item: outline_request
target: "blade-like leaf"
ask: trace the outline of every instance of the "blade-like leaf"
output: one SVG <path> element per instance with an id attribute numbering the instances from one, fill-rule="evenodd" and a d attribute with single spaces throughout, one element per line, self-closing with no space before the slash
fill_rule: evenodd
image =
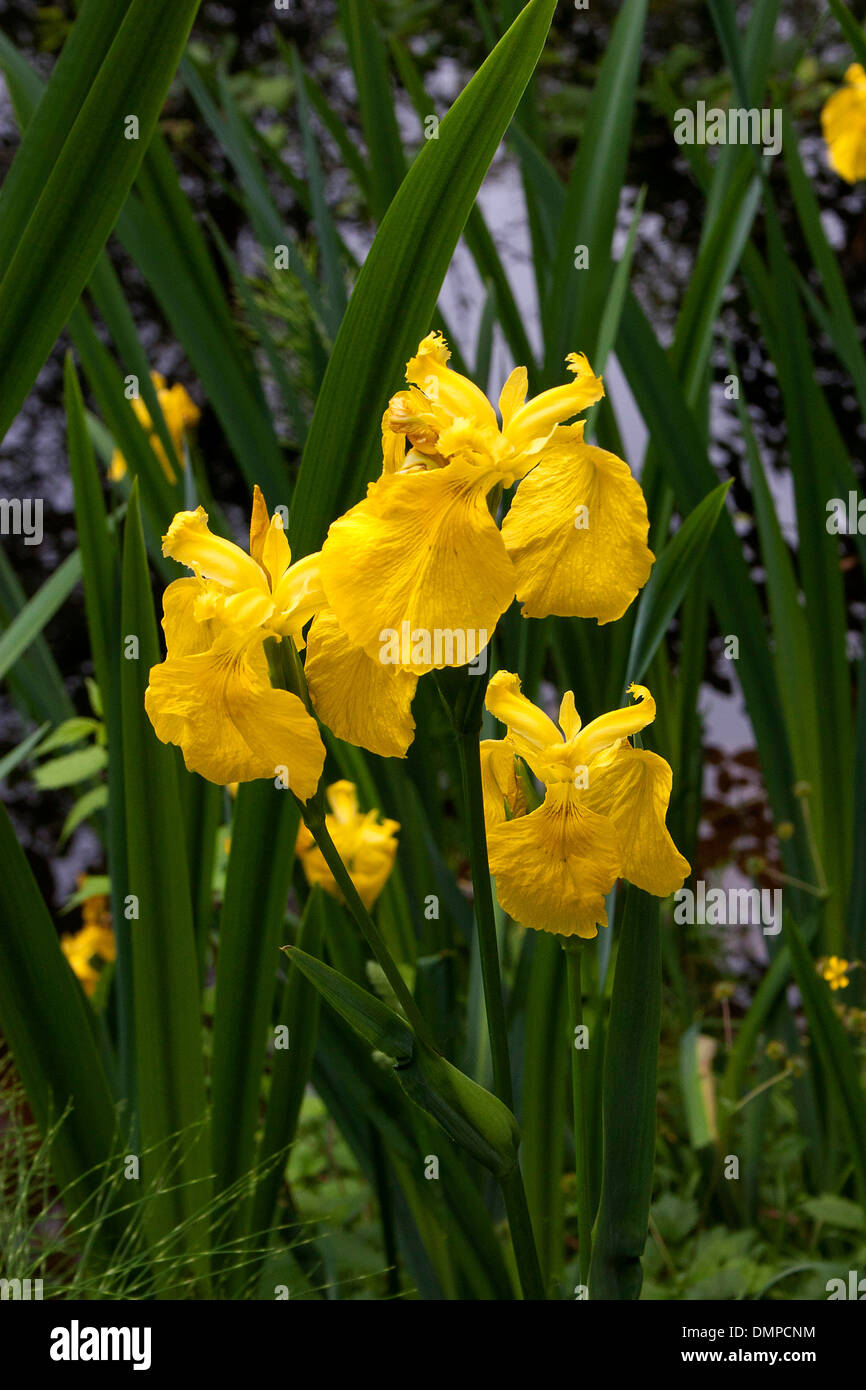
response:
<path id="1" fill-rule="evenodd" d="M 697 569 L 702 563 L 713 532 L 721 513 L 730 483 L 721 484 L 706 496 L 691 512 L 657 559 L 640 599 L 627 666 L 627 680 L 638 682 L 645 673 L 681 602 Z"/>
<path id="2" fill-rule="evenodd" d="M 251 1168 L 255 1145 L 260 1079 L 265 1057 L 266 1033 L 271 1017 L 287 899 L 290 886 L 299 815 L 295 800 L 275 788 L 270 780 L 240 786 L 232 828 L 232 841 L 221 917 L 215 1003 L 212 1076 L 214 1152 L 217 1190 L 226 1190 Z M 242 1226 L 242 1204 L 237 1202 L 233 1220 L 235 1228 Z"/>
<path id="3" fill-rule="evenodd" d="M 186 1251 L 200 1248 L 203 1233 L 194 1220 L 207 1201 L 211 1160 L 206 1112 L 197 964 L 184 836 L 174 751 L 158 741 L 143 707 L 149 669 L 160 657 L 144 544 L 139 517 L 137 487 L 131 493 L 124 534 L 122 605 L 122 633 L 138 638 L 137 660 L 119 652 L 123 706 L 124 791 L 127 820 L 128 877 L 126 907 L 132 926 L 135 1016 L 143 1174 L 153 1179 L 166 1164 L 171 1177 L 163 1194 L 146 1209 L 151 1238 L 161 1238 L 181 1226 Z M 180 1267 L 160 1272 L 160 1284 L 170 1287 L 184 1273 Z"/>
<path id="4" fill-rule="evenodd" d="M 482 180 L 540 54 L 554 8 L 553 0 L 532 0 L 442 120 L 438 139 L 426 142 L 392 202 L 361 271 L 330 358 L 306 444 L 292 508 L 292 550 L 300 556 L 319 545 L 340 504 L 353 497 L 376 468 L 382 407 L 400 380 L 405 361 L 430 326 L 442 281 Z"/>
<path id="5" fill-rule="evenodd" d="M 647 1237 L 656 1129 L 656 1084 L 661 1002 L 661 959 L 657 900 L 629 885 L 617 956 L 604 1067 L 604 1149 L 602 1189 L 594 1232 L 589 1295 L 594 1299 L 637 1299 L 642 1281 L 641 1258 Z"/>
<path id="6" fill-rule="evenodd" d="M 198 0 L 132 0 L 37 199 L 0 283 L 0 438 L 5 434 L 95 266 L 138 171 L 198 7 Z M 87 5 L 78 22 L 88 23 Z M 25 145 L 40 135 L 38 131 L 23 140 Z"/>

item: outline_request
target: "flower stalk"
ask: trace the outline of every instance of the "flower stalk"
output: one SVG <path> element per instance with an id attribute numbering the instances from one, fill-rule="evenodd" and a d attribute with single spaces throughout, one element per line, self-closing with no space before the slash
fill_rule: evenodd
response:
<path id="1" fill-rule="evenodd" d="M 347 906 L 392 989 L 407 1019 L 420 1038 L 430 1046 L 434 1046 L 431 1031 L 372 917 L 366 908 L 346 867 L 343 862 L 327 828 L 323 811 L 315 802 L 303 803 L 298 801 L 303 820 L 316 842 L 329 869 L 341 891 Z"/>
<path id="2" fill-rule="evenodd" d="M 578 1046 L 578 1031 L 583 1025 L 582 987 L 581 970 L 584 941 L 581 937 L 565 937 L 562 941 L 567 967 L 569 1010 L 572 1041 L 571 1061 L 575 1152 L 580 1283 L 588 1284 L 592 1243 L 592 1208 L 590 1188 L 589 1153 L 586 1110 L 585 1065 L 586 1049 Z"/>
<path id="3" fill-rule="evenodd" d="M 504 1003 L 502 991 L 497 936 L 486 841 L 479 738 L 486 681 L 464 669 L 439 673 L 439 689 L 455 727 L 469 840 L 473 890 L 487 1021 L 496 1096 L 512 1110 L 513 1092 Z M 522 1290 L 525 1300 L 545 1300 L 545 1292 L 519 1163 L 508 1175 L 500 1180 Z"/>

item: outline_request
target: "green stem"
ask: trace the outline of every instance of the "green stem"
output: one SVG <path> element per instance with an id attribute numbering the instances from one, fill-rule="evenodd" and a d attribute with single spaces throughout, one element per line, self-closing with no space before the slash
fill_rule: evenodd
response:
<path id="1" fill-rule="evenodd" d="M 341 891 L 346 904 L 389 983 L 406 1017 L 422 1040 L 436 1051 L 430 1030 L 369 912 L 364 905 L 327 829 L 321 789 L 307 804 L 296 798 L 303 819 Z M 313 716 L 312 708 L 302 666 L 293 640 L 272 638 L 265 642 L 264 647 L 273 687 L 291 691 L 299 697 Z"/>
<path id="2" fill-rule="evenodd" d="M 493 1069 L 495 1094 L 513 1110 L 513 1094 L 505 1012 L 501 983 L 496 924 L 490 884 L 490 874 L 484 820 L 479 743 L 477 735 L 472 732 L 460 732 L 457 736 L 465 808 L 470 838 L 470 857 L 480 956 Z"/>
<path id="3" fill-rule="evenodd" d="M 513 1110 L 513 1094 L 505 1012 L 501 983 L 497 937 L 485 830 L 478 732 L 457 730 L 457 739 L 466 815 L 470 839 L 470 853 L 475 909 L 495 1091 L 504 1104 Z M 500 1181 L 523 1295 L 526 1300 L 544 1300 L 546 1296 L 532 1229 L 522 1176 L 518 1165 Z"/>
<path id="4" fill-rule="evenodd" d="M 342 894 L 347 906 L 388 981 L 407 1019 L 422 1040 L 435 1049 L 430 1029 L 409 989 L 378 928 L 364 905 L 327 829 L 323 814 L 312 806 L 299 802 L 302 816 L 317 844 Z"/>
<path id="5" fill-rule="evenodd" d="M 562 943 L 567 962 L 568 989 L 572 1042 L 571 1066 L 573 1099 L 580 1282 L 586 1286 L 588 1282 L 591 1255 L 592 1227 L 589 1160 L 584 1079 L 585 1062 L 585 1050 L 575 1047 L 576 1031 L 583 1024 L 581 965 L 583 942 L 580 938 L 564 938 Z"/>

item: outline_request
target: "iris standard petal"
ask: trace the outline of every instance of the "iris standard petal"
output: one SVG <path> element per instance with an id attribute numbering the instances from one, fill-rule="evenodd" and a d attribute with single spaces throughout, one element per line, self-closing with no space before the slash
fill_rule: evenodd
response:
<path id="1" fill-rule="evenodd" d="M 384 475 L 369 487 L 367 497 L 331 526 L 321 554 L 322 583 L 330 605 L 349 639 L 376 660 L 396 641 L 395 661 L 418 674 L 438 667 L 466 664 L 482 649 L 514 594 L 514 570 L 501 536 L 486 504 L 484 491 L 470 469 L 456 464 L 430 472 Z"/>
<path id="2" fill-rule="evenodd" d="M 595 376 L 584 354 L 570 353 L 566 360 L 573 377 L 570 382 L 543 392 L 517 409 L 504 430 L 504 434 L 517 453 L 532 453 L 543 447 L 549 439 L 555 428 L 598 401 L 604 394 L 602 380 Z"/>
<path id="3" fill-rule="evenodd" d="M 559 429 L 533 471 L 520 483 L 501 531 L 517 573 L 517 593 L 525 617 L 542 618 L 551 614 L 592 618 L 604 624 L 621 617 L 648 578 L 655 557 L 646 545 L 649 523 L 643 492 L 626 464 L 611 453 L 582 442 L 583 426 Z"/>
<path id="4" fill-rule="evenodd" d="M 503 430 L 507 429 L 517 411 L 522 408 L 525 402 L 528 388 L 528 374 L 525 366 L 517 366 L 512 371 L 504 384 L 499 397 L 499 409 L 502 420 Z"/>
<path id="5" fill-rule="evenodd" d="M 672 772 L 666 761 L 653 752 L 624 745 L 595 759 L 588 767 L 588 784 L 581 796 L 581 805 L 610 819 L 616 829 L 622 864 L 621 874 L 637 887 L 659 897 L 665 897 L 681 887 L 690 870 L 689 864 L 676 848 L 665 823 L 672 787 Z"/>
<path id="6" fill-rule="evenodd" d="M 267 574 L 270 581 L 271 589 L 275 590 L 291 563 L 291 553 L 288 540 L 285 534 L 282 518 L 276 511 L 271 520 L 263 542 L 262 550 L 261 565 Z"/>
<path id="7" fill-rule="evenodd" d="M 541 807 L 527 815 L 492 827 L 488 839 L 490 869 L 496 878 L 497 896 L 504 911 L 526 927 L 564 935 L 591 938 L 597 935 L 597 924 L 608 925 L 604 898 L 621 872 L 616 830 L 610 820 L 576 801 L 571 787 L 560 784 L 549 788 Z"/>
<path id="8" fill-rule="evenodd" d="M 384 665 L 350 642 L 340 628 L 331 610 L 326 609 L 316 615 L 307 636 L 305 674 L 312 701 L 320 720 L 339 738 L 384 757 L 404 757 L 414 736 L 415 726 L 411 706 L 417 683 L 417 676 L 396 666 Z"/>
<path id="9" fill-rule="evenodd" d="M 261 566 L 265 539 L 269 530 L 270 522 L 266 501 L 260 488 L 257 483 L 254 488 L 250 525 L 249 544 L 249 555 Z"/>

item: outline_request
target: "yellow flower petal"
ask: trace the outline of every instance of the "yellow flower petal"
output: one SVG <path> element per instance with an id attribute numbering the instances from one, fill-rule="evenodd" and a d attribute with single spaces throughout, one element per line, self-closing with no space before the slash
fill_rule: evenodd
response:
<path id="1" fill-rule="evenodd" d="M 612 752 L 604 753 L 588 765 L 588 786 L 581 796 L 581 804 L 600 815 L 609 817 L 615 828 L 619 843 L 622 876 L 640 888 L 659 897 L 665 897 L 681 887 L 691 868 L 677 849 L 665 825 L 672 784 L 672 772 L 666 761 L 652 752 L 625 745 Z"/>
<path id="2" fill-rule="evenodd" d="M 416 355 L 407 363 L 406 380 L 420 388 L 429 399 L 437 403 L 456 417 L 497 427 L 495 412 L 482 390 L 467 378 L 449 368 L 447 364 L 451 354 L 441 333 L 431 333 L 420 344 Z"/>
<path id="3" fill-rule="evenodd" d="M 116 482 L 123 478 L 127 472 L 127 466 L 125 458 L 119 449 L 115 449 L 112 454 L 108 470 L 108 476 L 110 480 Z"/>
<path id="4" fill-rule="evenodd" d="M 378 811 L 362 812 L 358 809 L 357 789 L 351 781 L 343 780 L 328 786 L 325 794 L 332 811 L 326 816 L 326 827 L 354 885 L 369 911 L 392 871 L 397 848 L 396 832 L 401 828 L 395 820 L 381 819 Z M 302 822 L 296 844 L 296 851 L 310 886 L 319 886 L 342 902 L 343 896 L 311 833 Z"/>
<path id="5" fill-rule="evenodd" d="M 488 844 L 491 873 L 495 874 L 498 898 L 503 910 L 524 926 L 568 936 L 591 938 L 597 934 L 597 924 L 608 925 L 604 899 L 621 871 L 616 833 L 612 822 L 577 801 L 569 785 L 559 784 L 549 789 L 542 806 L 528 815 L 494 826 L 489 835 Z"/>
<path id="6" fill-rule="evenodd" d="M 602 381 L 594 375 L 585 355 L 573 353 L 566 358 L 569 370 L 573 373 L 573 380 L 566 384 L 543 392 L 518 409 L 510 419 L 504 433 L 517 452 L 535 452 L 547 442 L 555 428 L 598 401 L 604 394 Z"/>
<path id="7" fill-rule="evenodd" d="M 490 681 L 485 698 L 487 707 L 496 718 L 507 725 L 509 739 L 514 749 L 527 763 L 535 775 L 549 786 L 555 782 L 572 783 L 574 779 L 572 749 L 555 723 L 540 709 L 521 693 L 519 677 L 511 673 L 499 670 Z"/>
<path id="8" fill-rule="evenodd" d="M 270 520 L 266 502 L 261 490 L 256 483 L 254 490 L 250 526 L 249 550 L 250 556 L 261 566 L 265 540 L 270 526 Z"/>
<path id="9" fill-rule="evenodd" d="M 320 551 L 304 557 L 286 570 L 273 592 L 274 607 L 278 615 L 283 615 L 286 621 L 275 623 L 286 633 L 297 635 L 315 613 L 325 605 L 326 601 L 321 581 L 320 564 Z"/>
<path id="10" fill-rule="evenodd" d="M 316 615 L 308 635 L 305 673 L 312 701 L 320 720 L 339 738 L 384 757 L 404 757 L 414 736 L 415 722 L 410 712 L 417 682 L 417 676 L 396 666 L 383 664 L 369 657 L 363 649 L 352 645 L 340 628 L 331 610 L 327 609 Z"/>
<path id="11" fill-rule="evenodd" d="M 559 719 L 559 725 L 568 741 L 572 739 L 581 729 L 581 718 L 577 711 L 573 692 L 569 690 L 565 692 L 560 704 Z"/>
<path id="12" fill-rule="evenodd" d="M 282 768 L 286 769 L 289 788 L 304 802 L 315 795 L 324 765 L 325 751 L 315 720 L 309 715 L 301 700 L 291 692 L 274 688 L 249 664 L 238 669 L 237 678 L 227 686 L 226 705 L 229 716 L 252 751 L 269 769 L 264 775 L 274 778 Z"/>
<path id="13" fill-rule="evenodd" d="M 866 75 L 860 65 L 852 63 L 845 75 L 846 86 L 833 94 L 824 105 L 821 115 L 823 134 L 828 146 L 828 155 L 831 165 L 840 176 L 852 184 L 866 177 Z"/>
<path id="14" fill-rule="evenodd" d="M 406 434 L 395 432 L 390 426 L 390 405 L 383 415 L 382 428 L 383 472 L 388 473 L 399 472 L 404 465 L 406 452 Z"/>
<path id="15" fill-rule="evenodd" d="M 344 825 L 351 825 L 360 815 L 358 803 L 357 789 L 354 783 L 345 778 L 327 787 L 326 792 L 326 797 L 331 813 L 337 822 Z"/>
<path id="16" fill-rule="evenodd" d="M 517 593 L 525 617 L 568 616 L 593 617 L 603 624 L 620 618 L 648 578 L 654 558 L 646 543 L 649 524 L 643 492 L 626 464 L 611 453 L 582 442 L 582 425 L 557 431 L 534 470 L 520 483 L 501 532 L 517 572 Z"/>
<path id="17" fill-rule="evenodd" d="M 508 377 L 502 389 L 499 399 L 499 408 L 502 419 L 503 429 L 507 429 L 517 411 L 522 408 L 525 402 L 528 388 L 528 374 L 525 366 L 516 366 Z"/>
<path id="18" fill-rule="evenodd" d="M 492 827 L 507 820 L 506 806 L 512 817 L 525 815 L 527 807 L 526 795 L 515 765 L 515 749 L 508 740 L 483 740 L 480 745 L 481 774 L 486 828 L 489 832 Z"/>
<path id="19" fill-rule="evenodd" d="M 173 581 L 166 589 L 163 596 L 163 615 L 162 624 L 169 656 L 181 657 L 207 651 L 213 644 L 216 634 L 215 626 L 210 620 L 198 621 L 195 616 L 195 609 L 199 600 L 206 591 L 201 581 L 192 576 Z"/>
<path id="20" fill-rule="evenodd" d="M 393 660 L 418 674 L 442 666 L 465 664 L 481 651 L 513 596 L 513 567 L 472 470 L 454 464 L 431 472 L 387 474 L 369 486 L 367 498 L 332 525 L 322 550 L 321 569 L 324 591 L 340 625 L 353 644 L 363 647 L 374 660 Z"/>
<path id="21" fill-rule="evenodd" d="M 575 744 L 575 764 L 587 765 L 602 751 L 639 732 L 655 720 L 656 704 L 648 689 L 643 686 L 632 684 L 627 692 L 634 696 L 636 703 L 597 717 L 582 729 Z"/>
<path id="22" fill-rule="evenodd" d="M 163 389 L 158 391 L 158 400 L 168 428 L 174 440 L 180 447 L 185 429 L 197 423 L 202 414 L 181 383 L 176 383 L 168 390 Z"/>
<path id="23" fill-rule="evenodd" d="M 265 573 L 253 558 L 232 542 L 214 535 L 209 529 L 207 514 L 200 505 L 195 512 L 183 511 L 176 514 L 163 540 L 163 553 L 196 570 L 205 577 L 213 579 L 233 591 L 257 589 L 267 593 L 268 589 Z"/>
<path id="24" fill-rule="evenodd" d="M 295 694 L 270 688 L 265 656 L 260 642 L 240 642 L 225 633 L 209 651 L 173 658 L 152 668 L 144 705 L 160 741 L 181 746 L 187 768 L 218 784 L 276 777 L 278 768 L 286 765 L 291 790 L 306 801 L 315 792 L 324 761 L 324 749 L 315 723 Z"/>
<path id="25" fill-rule="evenodd" d="M 265 536 L 262 551 L 261 565 L 270 579 L 271 589 L 275 590 L 291 563 L 291 553 L 288 540 L 285 534 L 282 518 L 276 511 L 271 520 Z"/>
<path id="26" fill-rule="evenodd" d="M 521 692 L 521 684 L 519 676 L 501 669 L 491 678 L 485 696 L 486 707 L 499 721 L 506 725 L 510 734 L 517 734 L 539 748 L 547 748 L 563 742 L 562 735 L 551 719 Z"/>

